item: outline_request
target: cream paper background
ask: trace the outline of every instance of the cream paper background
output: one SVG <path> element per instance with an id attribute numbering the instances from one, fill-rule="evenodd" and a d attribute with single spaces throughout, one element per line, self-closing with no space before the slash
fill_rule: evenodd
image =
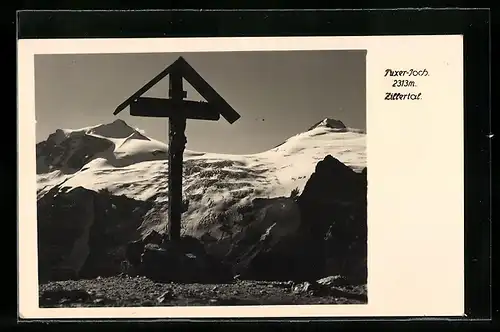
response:
<path id="1" fill-rule="evenodd" d="M 463 45 L 462 36 L 443 36 L 312 37 L 256 38 L 122 39 L 100 39 L 18 40 L 18 94 L 19 198 L 18 243 L 19 273 L 19 313 L 22 318 L 117 318 L 222 317 L 429 316 L 463 315 L 464 311 L 463 130 Z M 368 305 L 258 306 L 208 307 L 77 308 L 52 309 L 38 308 L 36 198 L 34 54 L 189 52 L 204 51 L 326 50 L 367 49 L 367 129 L 368 191 Z M 391 88 L 392 79 L 384 77 L 385 68 L 400 69 L 428 69 L 429 77 L 415 77 L 418 88 Z M 423 99 L 419 101 L 384 101 L 385 91 L 406 92 L 421 92 Z"/>

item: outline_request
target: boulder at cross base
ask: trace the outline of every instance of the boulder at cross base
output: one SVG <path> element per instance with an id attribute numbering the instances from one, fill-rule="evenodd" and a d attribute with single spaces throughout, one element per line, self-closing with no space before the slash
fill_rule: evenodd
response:
<path id="1" fill-rule="evenodd" d="M 225 283 L 233 281 L 233 276 L 230 269 L 206 252 L 203 245 L 198 239 L 188 236 L 183 236 L 177 241 L 172 241 L 167 239 L 160 245 L 145 244 L 141 259 L 141 262 L 137 269 L 140 274 L 158 282 L 197 283 Z"/>

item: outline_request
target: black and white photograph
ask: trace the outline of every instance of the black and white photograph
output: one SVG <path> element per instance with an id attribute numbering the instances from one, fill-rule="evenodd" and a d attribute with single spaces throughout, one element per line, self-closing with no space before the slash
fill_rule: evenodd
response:
<path id="1" fill-rule="evenodd" d="M 39 54 L 34 57 L 36 135 L 37 231 L 39 306 L 43 308 L 81 307 L 209 306 L 348 304 L 367 304 L 369 300 L 367 248 L 366 50 L 306 50 L 302 51 L 265 51 L 84 54 Z"/>

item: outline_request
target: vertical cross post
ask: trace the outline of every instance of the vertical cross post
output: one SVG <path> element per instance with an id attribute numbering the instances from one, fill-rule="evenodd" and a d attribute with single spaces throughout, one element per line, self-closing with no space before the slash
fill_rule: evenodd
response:
<path id="1" fill-rule="evenodd" d="M 168 211 L 169 223 L 169 240 L 176 241 L 180 239 L 181 221 L 181 216 L 183 212 L 182 195 L 183 155 L 187 141 L 185 134 L 186 123 L 186 119 L 183 114 L 182 109 L 175 109 L 175 115 L 169 118 L 169 142 L 168 165 L 169 169 L 168 180 L 168 197 L 169 207 Z M 175 70 L 170 74 L 169 83 L 170 87 L 169 96 L 176 104 L 175 108 L 181 108 L 182 100 L 186 97 L 186 93 L 183 89 L 183 79 L 179 72 Z"/>

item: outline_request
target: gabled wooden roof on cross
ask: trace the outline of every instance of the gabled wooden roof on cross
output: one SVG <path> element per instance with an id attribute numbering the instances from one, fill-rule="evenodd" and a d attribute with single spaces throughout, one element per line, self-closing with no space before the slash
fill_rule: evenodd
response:
<path id="1" fill-rule="evenodd" d="M 204 98 L 213 110 L 215 110 L 231 124 L 238 120 L 240 115 L 210 86 L 182 56 L 181 56 L 175 61 L 133 94 L 121 104 L 116 109 L 113 114 L 116 115 L 122 111 L 127 107 L 138 102 L 140 97 L 169 74 L 176 72 L 184 78 L 187 82 L 191 84 L 196 91 Z M 154 106 L 156 98 L 143 98 L 144 103 L 150 103 L 149 105 L 154 109 L 156 105 Z M 149 116 L 144 114 L 140 116 Z M 157 116 L 162 116 L 158 114 Z"/>

